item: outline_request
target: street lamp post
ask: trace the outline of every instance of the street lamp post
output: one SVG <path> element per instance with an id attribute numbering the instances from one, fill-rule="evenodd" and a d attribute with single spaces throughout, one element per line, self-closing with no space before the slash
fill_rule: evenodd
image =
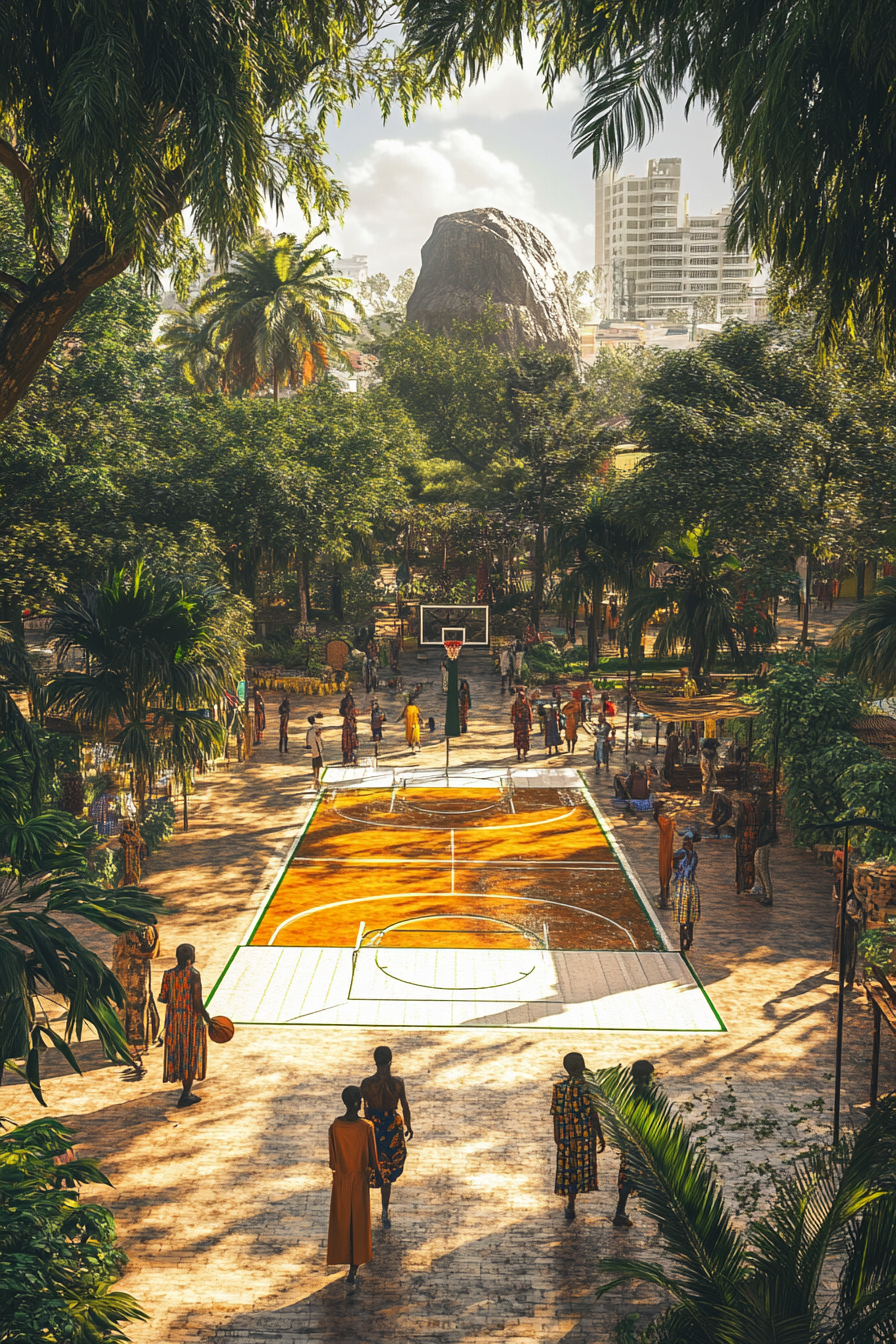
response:
<path id="1" fill-rule="evenodd" d="M 834 1089 L 833 1141 L 835 1145 L 840 1141 L 840 1111 L 844 1017 L 846 954 L 845 939 L 846 919 L 846 896 L 848 888 L 849 853 L 849 828 L 868 827 L 896 835 L 896 826 L 869 817 L 855 816 L 837 821 L 818 824 L 818 829 L 832 831 L 844 829 L 843 869 L 841 879 L 840 905 L 838 914 L 839 946 L 838 969 L 838 1002 Z"/>

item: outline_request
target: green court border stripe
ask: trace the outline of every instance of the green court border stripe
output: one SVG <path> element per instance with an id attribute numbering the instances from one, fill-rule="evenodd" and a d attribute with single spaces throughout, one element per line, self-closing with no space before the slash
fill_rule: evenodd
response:
<path id="1" fill-rule="evenodd" d="M 250 945 L 250 941 L 276 894 L 288 869 L 312 822 L 323 799 L 324 791 L 319 789 L 317 798 L 297 833 L 294 841 L 291 845 L 267 897 L 264 901 L 237 947 Z"/>
<path id="2" fill-rule="evenodd" d="M 682 959 L 687 965 L 695 982 L 699 988 L 714 1015 L 719 1023 L 721 1032 L 728 1035 L 728 1029 L 726 1024 L 703 983 L 701 978 L 694 967 L 691 962 L 683 953 L 679 953 Z"/>
<path id="3" fill-rule="evenodd" d="M 207 1008 L 210 1004 L 225 977 L 234 959 L 243 946 L 242 944 L 237 944 L 233 949 L 223 969 L 204 1003 Z"/>
<path id="4" fill-rule="evenodd" d="M 642 889 L 641 884 L 629 861 L 609 828 L 605 824 L 601 810 L 592 796 L 581 770 L 578 773 L 582 781 L 583 791 L 601 829 L 631 884 L 634 892 L 652 926 L 657 930 L 666 951 L 675 953 L 676 949 L 671 946 L 664 927 L 660 924 L 651 904 L 645 894 L 642 899 Z M 720 1031 L 727 1034 L 729 1029 L 689 959 L 679 950 L 678 954 L 687 966 L 695 982 L 720 1026 Z"/>
<path id="5" fill-rule="evenodd" d="M 581 781 L 582 790 L 601 832 L 605 837 L 649 923 L 659 937 L 663 951 L 675 954 L 664 928 L 658 921 L 650 903 L 642 893 L 640 881 L 608 827 L 580 769 L 575 772 Z M 210 1005 L 235 958 L 242 949 L 253 947 L 249 940 L 265 915 L 324 798 L 325 789 L 321 788 L 313 806 L 302 824 L 267 897 L 240 943 L 236 944 L 206 1000 L 206 1006 Z M 464 1024 L 423 1026 L 416 1024 L 405 1026 L 390 1026 L 390 1030 L 429 1031 L 466 1030 L 541 1031 L 570 1031 L 568 1026 L 542 1026 L 529 1023 L 481 1026 Z M 576 1027 L 571 1029 L 592 1032 L 695 1035 L 709 1035 L 705 1028 Z M 256 1022 L 235 1022 L 235 1025 L 250 1027 L 318 1027 L 324 1029 L 373 1029 L 377 1023 L 330 1024 L 310 1022 Z M 717 1022 L 721 1033 L 728 1033 L 727 1027 L 698 974 L 688 959 L 678 951 Z"/>
<path id="6" fill-rule="evenodd" d="M 577 771 L 582 783 L 582 791 L 599 827 L 625 876 L 639 905 L 657 937 L 663 951 L 673 952 L 677 951 L 670 943 L 665 929 L 658 920 L 642 886 L 627 857 L 621 849 L 591 793 L 581 770 Z"/>

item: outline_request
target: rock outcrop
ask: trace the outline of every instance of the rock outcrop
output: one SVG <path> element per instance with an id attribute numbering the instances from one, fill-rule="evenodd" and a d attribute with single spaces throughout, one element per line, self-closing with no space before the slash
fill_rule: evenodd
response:
<path id="1" fill-rule="evenodd" d="M 417 322 L 429 333 L 449 330 L 456 320 L 469 321 L 481 313 L 489 296 L 508 324 L 496 338 L 498 346 L 508 351 L 543 346 L 577 355 L 579 347 L 578 332 L 553 245 L 540 230 L 495 208 L 480 208 L 439 217 L 422 251 L 422 268 L 407 306 L 408 322 Z"/>

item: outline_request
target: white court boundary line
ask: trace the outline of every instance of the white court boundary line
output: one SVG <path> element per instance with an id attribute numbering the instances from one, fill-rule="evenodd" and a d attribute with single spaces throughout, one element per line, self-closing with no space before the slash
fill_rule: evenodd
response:
<path id="1" fill-rule="evenodd" d="M 491 866 L 501 868 L 528 869 L 556 869 L 566 871 L 584 871 L 589 872 L 618 871 L 618 864 L 612 863 L 578 864 L 572 861 L 556 860 L 535 861 L 523 860 L 513 860 L 509 861 L 493 860 L 456 859 L 456 866 Z M 326 863 L 353 866 L 386 866 L 391 867 L 410 864 L 426 866 L 440 866 L 448 861 L 444 859 L 406 858 L 332 858 L 296 856 L 291 863 L 318 864 Z"/>
<path id="2" fill-rule="evenodd" d="M 405 826 L 394 826 L 387 822 L 372 821 L 364 818 L 353 818 L 341 812 L 334 800 L 331 804 L 334 812 L 343 819 L 356 824 L 407 832 L 419 832 L 444 834 L 449 828 L 445 827 Z M 498 831 L 509 831 L 534 828 L 565 820 L 574 815 L 576 807 L 565 813 L 531 822 L 501 826 L 478 826 L 469 828 L 471 832 Z"/>
<path id="3" fill-rule="evenodd" d="M 385 901 L 421 897 L 445 899 L 450 896 L 468 896 L 477 900 L 502 900 L 551 906 L 565 910 L 573 910 L 612 925 L 627 936 L 635 952 L 649 952 L 651 949 L 639 949 L 631 933 L 626 927 L 598 912 L 564 902 L 499 893 L 459 893 L 448 891 L 409 891 L 351 898 L 298 912 L 281 923 L 271 936 L 266 946 L 273 947 L 280 932 L 291 924 L 310 916 L 346 906 L 373 901 Z M 448 918 L 463 918 L 462 913 L 456 912 L 443 917 Z"/>
<path id="4" fill-rule="evenodd" d="M 581 787 L 585 798 L 596 818 L 600 827 L 619 863 L 637 894 L 648 919 L 661 943 L 663 950 L 675 953 L 679 951 L 671 945 L 665 929 L 659 920 L 653 906 L 640 880 L 613 833 L 608 821 L 591 793 L 586 781 L 580 770 Z"/>

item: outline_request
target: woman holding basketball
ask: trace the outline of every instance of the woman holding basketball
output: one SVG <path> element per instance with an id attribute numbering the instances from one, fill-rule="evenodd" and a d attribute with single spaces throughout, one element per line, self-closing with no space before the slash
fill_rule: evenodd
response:
<path id="1" fill-rule="evenodd" d="M 166 1005 L 164 1064 L 163 1082 L 181 1082 L 182 1093 L 177 1103 L 179 1109 L 199 1102 L 201 1098 L 192 1093 L 193 1082 L 205 1079 L 207 1052 L 206 1024 L 211 1020 L 204 1006 L 200 973 L 195 968 L 195 949 L 191 944 L 181 944 L 176 949 L 177 966 L 164 973 L 158 999 Z"/>

